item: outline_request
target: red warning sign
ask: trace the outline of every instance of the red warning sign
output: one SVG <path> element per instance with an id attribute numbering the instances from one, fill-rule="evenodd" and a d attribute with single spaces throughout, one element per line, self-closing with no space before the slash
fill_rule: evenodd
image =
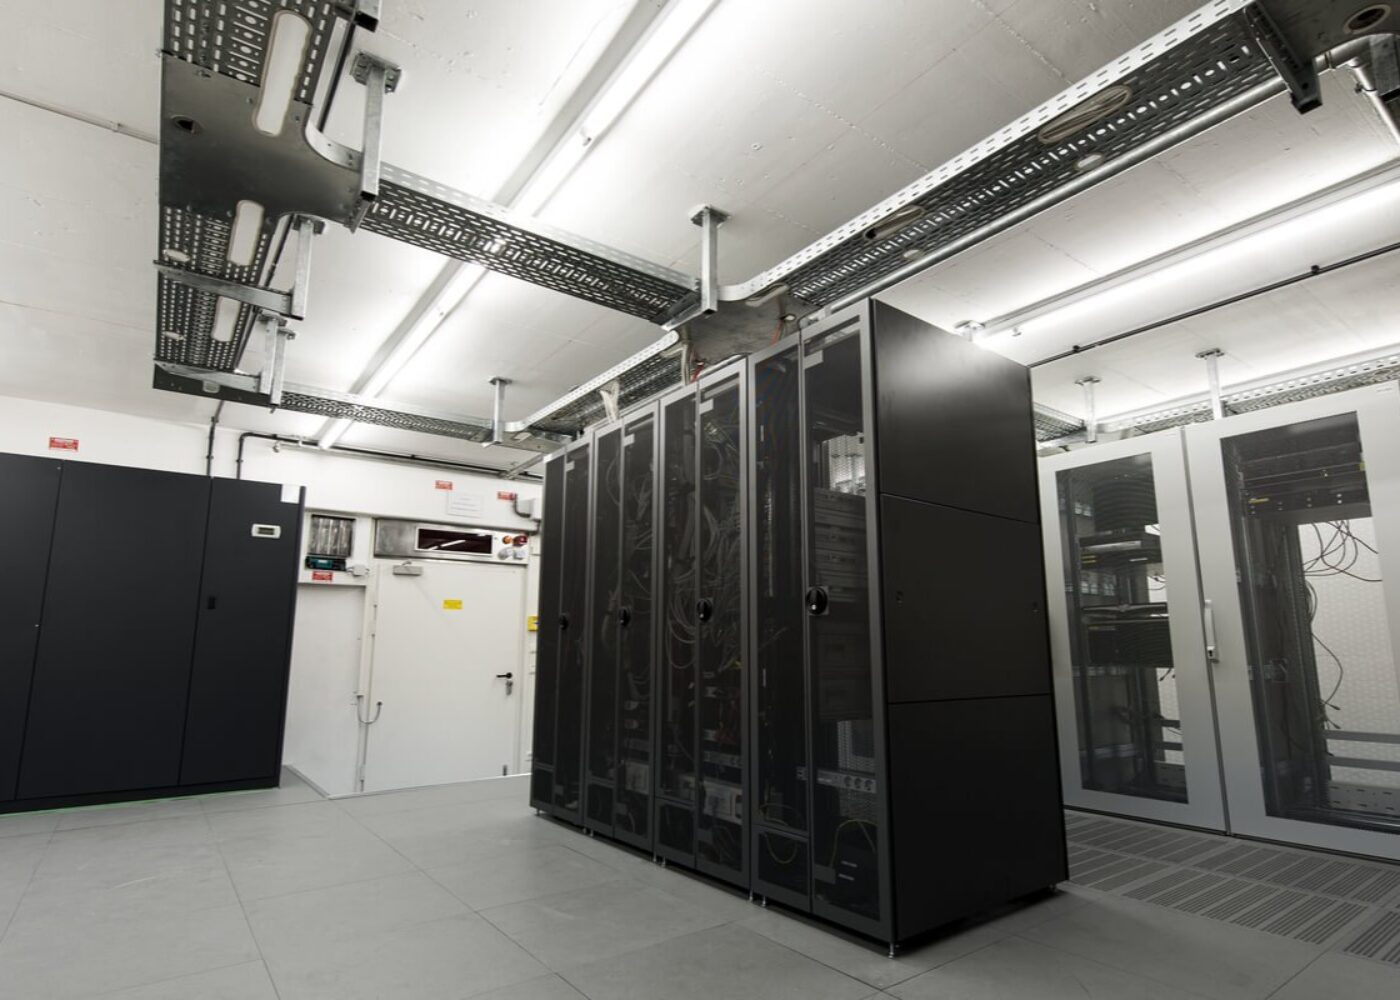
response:
<path id="1" fill-rule="evenodd" d="M 67 451 L 76 452 L 79 450 L 79 440 L 75 438 L 59 437 L 50 436 L 48 439 L 48 446 L 49 450 Z"/>
<path id="2" fill-rule="evenodd" d="M 515 501 L 517 498 L 517 493 L 509 491 L 497 491 L 497 499 L 501 501 Z"/>
<path id="3" fill-rule="evenodd" d="M 335 574 L 331 571 L 312 571 L 312 578 L 313 582 L 332 582 Z"/>
<path id="4" fill-rule="evenodd" d="M 452 491 L 454 488 L 452 481 L 444 480 L 435 480 L 435 489 L 443 491 Z"/>

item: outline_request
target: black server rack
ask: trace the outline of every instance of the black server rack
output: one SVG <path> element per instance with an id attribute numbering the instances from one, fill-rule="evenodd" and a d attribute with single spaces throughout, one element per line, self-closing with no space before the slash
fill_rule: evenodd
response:
<path id="1" fill-rule="evenodd" d="M 1066 870 L 1044 601 L 1028 370 L 873 300 L 844 311 L 753 357 L 752 627 L 754 892 L 884 941 L 896 942 L 1060 882 Z"/>
<path id="2" fill-rule="evenodd" d="M 879 303 L 867 301 L 586 435 L 547 465 L 533 803 L 541 810 L 881 941 L 896 942 L 1062 881 L 1066 867 L 1046 627 L 1028 370 Z M 583 773 L 584 800 L 559 802 L 560 770 Z M 577 609 L 586 609 L 587 628 L 572 656 L 566 649 Z M 623 828 L 625 794 L 638 796 L 627 823 L 650 813 L 647 829 Z M 635 424 L 649 432 L 642 445 L 631 444 Z"/>

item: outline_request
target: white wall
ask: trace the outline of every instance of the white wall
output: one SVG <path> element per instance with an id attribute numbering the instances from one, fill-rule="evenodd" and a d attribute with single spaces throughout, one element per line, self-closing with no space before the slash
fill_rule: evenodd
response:
<path id="1" fill-rule="evenodd" d="M 248 438 L 244 448 L 243 478 L 306 487 L 308 510 L 464 524 L 533 532 L 536 522 L 516 515 L 511 500 L 497 498 L 497 492 L 515 492 L 523 501 L 541 496 L 539 482 L 503 481 L 493 477 L 434 467 L 368 459 Z M 347 792 L 353 775 L 355 742 L 354 692 L 359 680 L 359 653 L 365 609 L 364 593 L 358 588 L 337 600 L 320 594 L 299 599 L 284 759 L 333 794 Z M 171 422 L 73 406 L 0 396 L 0 451 L 197 474 L 205 473 L 209 425 Z M 520 666 L 523 719 L 520 759 L 527 762 L 532 714 L 535 636 L 529 634 Z M 233 477 L 239 431 L 220 427 L 215 437 L 213 475 Z M 438 487 L 449 481 L 453 492 L 480 499 L 480 515 L 453 517 L 447 510 L 448 491 Z M 529 566 L 527 613 L 537 613 L 538 557 Z M 49 450 L 49 437 L 78 438 L 78 452 Z M 314 584 L 302 584 L 298 593 L 305 595 Z"/>

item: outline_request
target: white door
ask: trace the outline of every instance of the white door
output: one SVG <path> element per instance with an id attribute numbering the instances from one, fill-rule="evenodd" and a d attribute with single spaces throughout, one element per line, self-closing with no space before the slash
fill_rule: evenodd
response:
<path id="1" fill-rule="evenodd" d="M 368 732 L 363 790 L 370 791 L 471 780 L 517 772 L 525 611 L 525 568 L 521 565 L 422 561 L 414 564 L 421 575 L 396 575 L 391 564 L 380 564 L 369 701 L 383 704 Z"/>
<path id="2" fill-rule="evenodd" d="M 1231 825 L 1236 833 L 1400 860 L 1400 676 L 1395 655 L 1400 641 L 1400 389 L 1389 383 L 1189 427 L 1187 438 L 1203 587 L 1218 656 L 1214 669 Z"/>
<path id="3" fill-rule="evenodd" d="M 1047 589 L 1064 795 L 1068 805 L 1211 829 L 1226 829 L 1210 678 L 1208 674 L 1182 436 L 1174 430 L 1045 458 L 1040 461 L 1042 517 L 1046 544 Z"/>

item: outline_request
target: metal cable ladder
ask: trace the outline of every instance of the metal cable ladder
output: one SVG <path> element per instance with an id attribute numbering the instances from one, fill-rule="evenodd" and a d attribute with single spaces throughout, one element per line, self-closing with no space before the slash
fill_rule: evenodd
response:
<path id="1" fill-rule="evenodd" d="M 784 261 L 738 285 L 713 288 L 713 257 L 701 268 L 705 281 L 549 226 L 378 160 L 384 97 L 396 85 L 398 69 L 361 55 L 352 76 L 367 87 L 364 149 L 349 149 L 318 132 L 313 110 L 326 102 L 350 23 L 373 31 L 380 0 L 166 0 L 162 85 L 157 387 L 474 440 L 497 440 L 522 449 L 549 450 L 605 413 L 596 389 L 608 385 L 624 407 L 681 382 L 681 365 L 667 353 L 680 323 L 729 303 L 786 293 L 820 316 L 875 293 L 1276 95 L 1288 92 L 1301 111 L 1317 104 L 1317 59 L 1341 46 L 1388 45 L 1400 13 L 1364 24 L 1362 0 L 1216 0 Z M 491 421 L 393 406 L 314 387 L 282 385 L 280 375 L 255 379 L 236 370 L 259 319 L 286 338 L 285 319 L 303 319 L 311 237 L 322 220 L 365 229 L 654 322 L 670 331 L 662 340 L 523 421 L 495 428 Z M 293 14 L 306 20 L 309 31 L 284 129 L 275 137 L 256 130 L 249 109 L 259 103 L 275 19 Z M 263 205 L 264 221 L 251 252 L 240 263 L 228 259 L 235 212 L 245 199 Z M 268 287 L 277 247 L 291 229 L 298 248 L 295 286 L 289 293 Z M 1046 410 L 1036 421 L 1044 440 L 1070 434 L 1074 419 Z M 219 297 L 238 301 L 238 317 L 225 337 L 215 336 Z"/>

